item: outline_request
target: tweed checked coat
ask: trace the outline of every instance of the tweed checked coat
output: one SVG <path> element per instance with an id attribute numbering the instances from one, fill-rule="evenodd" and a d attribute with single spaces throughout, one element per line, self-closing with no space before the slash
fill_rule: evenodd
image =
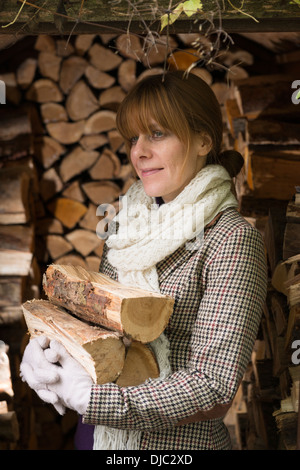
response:
<path id="1" fill-rule="evenodd" d="M 174 310 L 165 332 L 170 342 L 170 362 L 173 373 L 165 380 L 148 380 L 140 386 L 120 388 L 115 384 L 93 385 L 89 405 L 82 422 L 89 424 L 100 424 L 123 429 L 137 429 L 142 431 L 140 450 L 205 450 L 230 449 L 230 440 L 223 418 L 233 399 L 251 356 L 253 345 L 256 338 L 266 294 L 267 276 L 263 241 L 258 231 L 247 223 L 235 209 L 227 209 L 214 224 L 206 229 L 202 245 L 197 249 L 189 249 L 184 245 L 157 265 L 161 292 L 175 298 Z M 117 274 L 107 260 L 104 252 L 100 270 L 117 280 Z"/>

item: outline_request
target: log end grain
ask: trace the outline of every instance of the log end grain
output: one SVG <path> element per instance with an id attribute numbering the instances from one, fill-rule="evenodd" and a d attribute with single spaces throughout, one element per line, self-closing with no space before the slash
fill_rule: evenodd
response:
<path id="1" fill-rule="evenodd" d="M 141 384 L 150 378 L 158 378 L 160 371 L 154 354 L 149 346 L 138 342 L 133 341 L 130 346 L 127 352 L 123 370 L 116 382 L 120 387 L 136 386 Z"/>

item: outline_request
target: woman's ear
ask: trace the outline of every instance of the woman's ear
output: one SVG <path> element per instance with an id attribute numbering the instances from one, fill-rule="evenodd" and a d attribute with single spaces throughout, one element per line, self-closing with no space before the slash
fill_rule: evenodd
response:
<path id="1" fill-rule="evenodd" d="M 208 154 L 211 151 L 212 147 L 212 140 L 210 136 L 208 134 L 204 133 L 200 135 L 198 141 L 198 156 L 204 156 Z"/>

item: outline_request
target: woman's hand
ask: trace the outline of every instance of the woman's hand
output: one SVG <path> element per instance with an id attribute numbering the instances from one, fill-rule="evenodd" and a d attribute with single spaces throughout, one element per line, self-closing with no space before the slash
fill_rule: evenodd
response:
<path id="1" fill-rule="evenodd" d="M 68 353 L 62 344 L 54 340 L 50 342 L 49 348 L 45 350 L 45 355 L 48 360 L 53 363 L 58 377 L 58 381 L 53 381 L 47 385 L 47 389 L 52 393 L 56 394 L 62 404 L 66 407 L 78 412 L 81 415 L 85 413 L 89 402 L 91 389 L 93 383 L 92 379 L 85 369 Z"/>
<path id="2" fill-rule="evenodd" d="M 59 403 L 59 399 L 56 393 L 48 389 L 48 385 L 53 383 L 59 380 L 59 376 L 57 373 L 56 368 L 46 357 L 45 352 L 49 346 L 50 340 L 44 336 L 39 336 L 31 340 L 25 349 L 20 368 L 20 375 L 23 381 L 27 383 L 37 394 L 45 402 L 53 404 L 59 413 L 63 415 L 64 407 Z"/>
<path id="3" fill-rule="evenodd" d="M 54 340 L 50 341 L 47 337 L 42 336 L 31 339 L 25 350 L 20 368 L 20 373 L 22 380 L 27 382 L 30 387 L 35 391 L 42 400 L 53 405 L 62 416 L 65 412 L 65 408 L 69 408 L 76 411 L 80 414 L 84 414 L 89 402 L 91 387 L 93 382 L 90 376 L 85 370 L 75 359 L 71 357 L 62 344 Z"/>

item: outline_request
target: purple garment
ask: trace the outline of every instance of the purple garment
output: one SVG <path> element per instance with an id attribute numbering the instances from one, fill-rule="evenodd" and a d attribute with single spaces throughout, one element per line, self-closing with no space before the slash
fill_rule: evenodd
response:
<path id="1" fill-rule="evenodd" d="M 93 450 L 93 444 L 94 440 L 93 439 L 94 427 L 93 425 L 89 425 L 82 423 L 82 417 L 80 416 L 79 415 L 77 427 L 75 434 L 74 444 L 75 446 L 75 450 Z"/>

